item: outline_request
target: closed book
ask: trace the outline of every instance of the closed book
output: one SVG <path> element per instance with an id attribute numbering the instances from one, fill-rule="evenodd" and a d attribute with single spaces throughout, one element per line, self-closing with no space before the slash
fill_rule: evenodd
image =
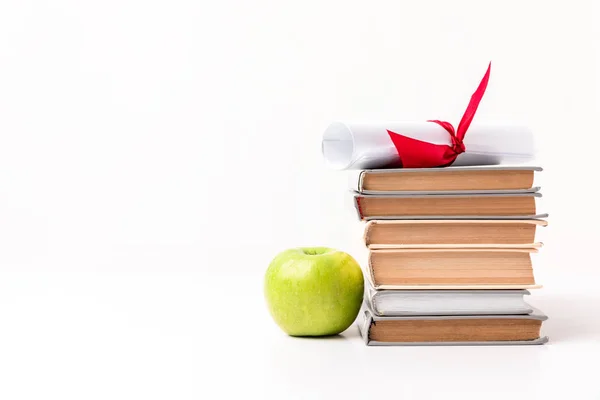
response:
<path id="1" fill-rule="evenodd" d="M 537 345 L 546 343 L 548 338 L 541 335 L 542 323 L 548 318 L 541 311 L 534 309 L 532 313 L 519 315 L 482 315 L 412 316 L 376 316 L 366 303 L 359 314 L 357 322 L 360 333 L 365 343 L 370 346 L 429 345 Z"/>
<path id="2" fill-rule="evenodd" d="M 534 192 L 540 189 L 533 185 L 535 173 L 543 169 L 538 167 L 478 166 L 474 167 L 421 168 L 407 169 L 378 169 L 360 170 L 349 174 L 349 185 L 352 190 L 365 194 L 440 193 L 461 193 L 465 194 L 478 193 Z"/>
<path id="3" fill-rule="evenodd" d="M 364 299 L 369 305 L 374 315 L 381 316 L 428 315 L 478 315 L 501 314 L 507 315 L 528 314 L 534 310 L 523 298 L 531 293 L 526 290 L 376 290 L 368 284 Z"/>
<path id="4" fill-rule="evenodd" d="M 535 282 L 530 254 L 538 251 L 534 248 L 526 249 L 487 249 L 483 248 L 465 249 L 435 249 L 384 249 L 370 250 L 368 256 L 368 278 L 376 289 L 471 289 L 475 288 L 488 289 L 524 289 L 540 287 Z"/>
<path id="5" fill-rule="evenodd" d="M 389 248 L 416 248 L 447 247 L 454 248 L 458 247 L 467 248 L 479 247 L 488 248 L 512 248 L 521 247 L 528 248 L 541 246 L 541 243 L 535 243 L 536 230 L 547 225 L 547 221 L 538 219 L 520 220 L 489 220 L 468 219 L 464 220 L 371 220 L 365 224 L 364 239 L 366 246 L 372 249 Z"/>
<path id="6" fill-rule="evenodd" d="M 476 195 L 466 194 L 404 195 L 400 194 L 392 195 L 373 195 L 354 193 L 354 203 L 360 220 L 389 219 L 520 219 L 543 218 L 548 215 L 537 213 L 536 199 L 541 197 L 541 193 L 524 193 L 480 194 Z"/>

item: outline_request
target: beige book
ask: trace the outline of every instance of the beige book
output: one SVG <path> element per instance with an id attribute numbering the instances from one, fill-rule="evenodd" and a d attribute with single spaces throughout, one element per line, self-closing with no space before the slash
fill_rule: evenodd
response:
<path id="1" fill-rule="evenodd" d="M 534 248 L 526 249 L 499 249 L 478 248 L 474 249 L 393 249 L 369 250 L 368 265 L 369 278 L 375 288 L 419 289 L 450 288 L 455 289 L 472 287 L 505 288 L 519 288 L 523 289 L 536 287 L 530 254 L 538 251 Z"/>
<path id="2" fill-rule="evenodd" d="M 484 219 L 508 218 L 513 219 L 527 219 L 536 217 L 536 198 L 541 197 L 541 193 L 514 193 L 516 194 L 452 195 L 369 195 L 355 194 L 354 199 L 360 220 L 387 219 L 447 219 L 451 218 L 460 219 L 471 219 L 475 218 Z"/>
<path id="3" fill-rule="evenodd" d="M 374 313 L 366 302 L 358 315 L 357 324 L 360 332 L 366 345 L 372 346 L 461 345 L 537 345 L 548 342 L 548 337 L 542 335 L 542 326 L 547 317 L 540 310 L 532 309 L 530 313 L 517 315 L 492 315 L 488 314 L 474 315 L 437 315 L 379 316 Z"/>
<path id="4" fill-rule="evenodd" d="M 372 249 L 395 248 L 435 248 L 445 247 L 454 248 L 458 247 L 467 248 L 479 247 L 484 248 L 537 248 L 543 244 L 534 242 L 537 228 L 547 226 L 547 221 L 533 219 L 531 220 L 373 220 L 366 223 L 364 234 L 365 244 Z"/>
<path id="5" fill-rule="evenodd" d="M 513 318 L 503 317 L 501 318 L 486 318 L 421 320 L 416 319 L 396 320 L 379 320 L 369 327 L 368 338 L 373 341 L 380 342 L 477 342 L 502 341 L 519 341 L 534 340 L 539 338 L 542 324 L 541 320 L 537 319 Z"/>
<path id="6" fill-rule="evenodd" d="M 498 192 L 505 191 L 516 191 L 533 190 L 534 177 L 535 171 L 542 171 L 537 167 L 516 167 L 490 166 L 488 167 L 456 167 L 421 169 L 375 169 L 359 171 L 357 176 L 350 176 L 353 189 L 363 193 L 419 192 L 441 192 L 460 191 L 481 192 L 494 191 Z"/>

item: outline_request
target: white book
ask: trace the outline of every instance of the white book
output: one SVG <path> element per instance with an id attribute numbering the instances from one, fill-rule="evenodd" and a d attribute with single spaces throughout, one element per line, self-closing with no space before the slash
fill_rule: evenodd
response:
<path id="1" fill-rule="evenodd" d="M 524 296 L 531 294 L 526 290 L 376 290 L 369 288 L 366 294 L 366 300 L 375 315 L 380 316 L 429 315 L 494 315 L 499 314 L 506 315 L 529 314 L 534 309 L 524 301 Z"/>

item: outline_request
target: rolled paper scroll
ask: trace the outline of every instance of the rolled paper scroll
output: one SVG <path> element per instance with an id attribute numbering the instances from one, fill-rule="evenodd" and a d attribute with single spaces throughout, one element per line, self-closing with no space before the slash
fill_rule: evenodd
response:
<path id="1" fill-rule="evenodd" d="M 526 127 L 506 126 L 470 126 L 486 89 L 490 76 L 491 62 L 484 76 L 472 96 L 456 129 L 448 121 L 432 120 L 421 122 L 355 123 L 335 122 L 328 127 L 323 136 L 322 151 L 327 162 L 336 169 L 359 169 L 393 167 L 416 168 L 432 168 L 453 165 L 491 165 L 503 163 L 517 164 L 531 161 L 534 156 L 534 146 L 532 133 Z"/>
<path id="2" fill-rule="evenodd" d="M 399 152 L 394 143 L 389 132 L 400 133 L 404 136 L 428 143 L 453 147 L 451 137 L 446 129 L 434 122 L 422 121 L 424 122 L 376 122 L 370 123 L 334 122 L 325 131 L 322 142 L 322 152 L 327 164 L 336 169 L 361 169 L 395 167 L 418 167 L 414 165 L 403 165 Z M 503 125 L 471 125 L 464 139 L 464 152 L 458 154 L 451 164 L 455 166 L 478 165 L 520 164 L 532 161 L 535 155 L 534 140 L 531 130 L 523 126 Z"/>

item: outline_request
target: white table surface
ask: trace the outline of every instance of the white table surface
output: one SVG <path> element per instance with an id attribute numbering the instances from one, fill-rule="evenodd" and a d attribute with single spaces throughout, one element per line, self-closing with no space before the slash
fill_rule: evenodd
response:
<path id="1" fill-rule="evenodd" d="M 25 266 L 4 268 L 0 274 L 0 397 L 4 399 L 40 399 L 50 395 L 66 399 L 112 399 L 272 398 L 346 398 L 369 399 L 379 395 L 406 398 L 524 398 L 598 398 L 596 358 L 600 352 L 600 298 L 589 291 L 567 292 L 545 288 L 534 292 L 528 300 L 551 316 L 542 329 L 551 339 L 545 346 L 481 347 L 366 347 L 354 325 L 340 336 L 323 339 L 291 338 L 282 333 L 268 315 L 262 295 L 262 273 L 245 274 L 238 268 L 230 275 L 223 271 L 207 276 L 206 270 L 193 267 L 205 259 L 219 264 L 218 258 L 204 257 L 189 248 L 187 253 L 178 255 L 171 248 L 136 253 L 137 268 L 126 252 L 104 266 L 76 265 L 75 260 L 67 260 L 63 267 Z M 260 257 L 248 250 L 249 261 L 259 262 Z M 220 288 L 229 281 L 228 290 Z"/>

